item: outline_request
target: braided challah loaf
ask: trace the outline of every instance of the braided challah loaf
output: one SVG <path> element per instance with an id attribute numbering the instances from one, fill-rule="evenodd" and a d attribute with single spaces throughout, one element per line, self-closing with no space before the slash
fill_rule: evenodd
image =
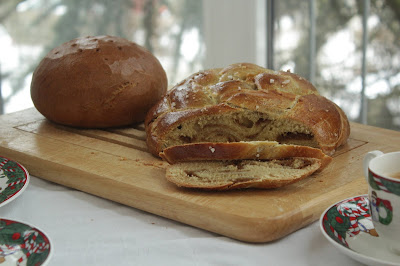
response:
<path id="1" fill-rule="evenodd" d="M 320 95 L 311 83 L 295 74 L 288 72 L 269 70 L 253 64 L 243 63 L 231 65 L 222 69 L 210 69 L 192 75 L 174 87 L 148 112 L 145 122 L 148 148 L 156 156 L 165 149 L 169 147 L 189 143 L 214 142 L 263 141 L 276 141 L 280 143 L 302 145 L 321 149 L 325 154 L 332 155 L 338 147 L 346 142 L 350 132 L 349 122 L 343 111 L 333 102 Z"/>

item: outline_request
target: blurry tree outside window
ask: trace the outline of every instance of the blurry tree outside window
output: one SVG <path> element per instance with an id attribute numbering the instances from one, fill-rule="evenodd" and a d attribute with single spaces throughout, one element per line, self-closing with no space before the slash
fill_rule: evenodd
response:
<path id="1" fill-rule="evenodd" d="M 364 1 L 358 0 L 315 0 L 315 10 L 316 48 L 314 62 L 316 71 L 313 83 L 323 95 L 333 100 L 344 109 L 350 120 L 360 122 L 362 53 L 362 22 Z M 366 72 L 367 124 L 396 130 L 400 130 L 400 0 L 371 0 L 367 23 L 367 31 Z M 310 77 L 309 68 L 310 61 L 308 57 L 310 44 L 309 31 L 310 23 L 309 16 L 309 1 L 284 0 L 286 1 L 275 1 L 276 32 L 275 49 L 275 68 L 289 69 L 305 77 Z"/>
<path id="2" fill-rule="evenodd" d="M 202 1 L 168 0 L 73 0 L 1 0 L 0 5 L 0 63 L 2 107 L 3 114 L 33 106 L 30 99 L 29 89 L 32 73 L 42 58 L 53 48 L 67 41 L 81 36 L 108 35 L 120 36 L 144 46 L 158 58 L 168 74 L 169 83 L 173 84 L 201 68 L 202 55 L 204 48 L 202 38 Z"/>

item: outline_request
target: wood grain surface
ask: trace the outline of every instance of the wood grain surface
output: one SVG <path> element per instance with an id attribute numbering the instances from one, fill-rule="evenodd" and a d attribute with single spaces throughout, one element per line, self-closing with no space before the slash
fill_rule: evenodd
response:
<path id="1" fill-rule="evenodd" d="M 77 129 L 54 124 L 48 121 L 33 108 L 22 111 L 0 116 L 0 154 L 24 165 L 31 175 L 168 218 L 235 239 L 247 242 L 267 242 L 281 238 L 317 220 L 323 211 L 332 204 L 344 198 L 367 193 L 367 185 L 362 173 L 362 158 L 368 151 L 377 149 L 386 152 L 400 150 L 400 132 L 388 130 L 352 123 L 350 140 L 337 151 L 331 164 L 321 172 L 297 183 L 280 189 L 266 190 L 249 189 L 237 191 L 217 192 L 208 192 L 179 188 L 165 179 L 165 168 L 167 163 L 147 153 L 144 128 L 141 124 L 127 128 L 100 130 Z"/>

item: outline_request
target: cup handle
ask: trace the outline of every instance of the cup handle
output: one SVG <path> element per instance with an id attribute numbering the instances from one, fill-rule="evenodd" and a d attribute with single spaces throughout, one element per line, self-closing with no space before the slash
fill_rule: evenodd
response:
<path id="1" fill-rule="evenodd" d="M 368 170 L 370 161 L 376 157 L 377 157 L 384 154 L 384 153 L 378 150 L 376 150 L 374 151 L 368 152 L 365 156 L 363 162 L 364 177 L 365 177 L 367 181 L 368 183 Z"/>

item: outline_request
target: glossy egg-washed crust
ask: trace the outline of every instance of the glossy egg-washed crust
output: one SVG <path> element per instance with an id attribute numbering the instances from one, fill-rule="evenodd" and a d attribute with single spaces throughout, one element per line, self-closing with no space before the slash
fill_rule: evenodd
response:
<path id="1" fill-rule="evenodd" d="M 335 103 L 320 95 L 315 87 L 307 80 L 293 73 L 266 69 L 253 64 L 245 63 L 231 65 L 225 68 L 210 69 L 193 74 L 170 90 L 148 113 L 145 120 L 145 125 L 147 136 L 147 144 L 150 152 L 157 156 L 167 147 L 168 139 L 171 133 L 179 129 L 179 125 L 201 118 L 206 122 L 208 116 L 237 114 L 243 112 L 254 112 L 273 121 L 284 121 L 305 127 L 309 130 L 316 147 L 321 149 L 324 153 L 331 155 L 335 152 L 336 148 L 345 143 L 350 133 L 349 123 L 345 114 Z M 247 141 L 250 139 L 235 139 L 231 141 Z M 184 140 L 176 145 L 184 144 Z"/>

